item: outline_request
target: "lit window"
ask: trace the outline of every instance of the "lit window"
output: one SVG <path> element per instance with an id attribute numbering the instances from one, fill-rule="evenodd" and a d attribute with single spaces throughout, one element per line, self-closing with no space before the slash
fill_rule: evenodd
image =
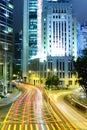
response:
<path id="1" fill-rule="evenodd" d="M 13 9 L 14 7 L 10 2 L 8 6 L 9 6 L 9 8 Z"/>

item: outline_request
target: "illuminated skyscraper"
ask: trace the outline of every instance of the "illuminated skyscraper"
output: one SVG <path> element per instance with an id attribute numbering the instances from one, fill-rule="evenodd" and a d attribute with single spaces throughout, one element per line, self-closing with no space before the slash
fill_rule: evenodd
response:
<path id="1" fill-rule="evenodd" d="M 40 45 L 41 47 L 41 8 L 42 0 L 26 0 L 26 1 L 24 0 L 24 4 L 22 5 L 24 5 L 23 16 L 23 69 L 22 67 L 23 72 L 23 76 L 26 77 L 27 75 L 28 70 L 26 69 L 28 69 L 28 65 L 31 58 L 35 57 L 41 50 Z"/>
<path id="2" fill-rule="evenodd" d="M 49 60 L 48 57 L 52 57 L 59 60 L 60 59 L 64 60 L 62 63 L 64 64 L 69 60 L 65 61 L 65 57 L 70 58 L 73 56 L 77 57 L 77 40 L 76 21 L 72 11 L 72 5 L 70 1 L 71 0 L 26 0 L 26 1 L 24 0 L 25 4 L 24 2 L 24 23 L 23 28 L 24 26 L 23 39 L 23 47 L 24 52 L 23 59 L 24 69 L 27 75 L 28 69 L 27 71 L 27 66 L 32 58 L 35 60 L 34 58 L 38 57 L 40 62 L 44 61 L 43 63 L 44 65 L 44 62 L 49 62 L 45 59 Z M 67 77 L 68 74 L 65 74 L 64 78 Z M 67 68 L 65 68 L 65 72 L 67 72 Z M 28 52 L 29 52 L 27 55 L 27 49 L 29 49 Z M 60 64 L 61 61 L 57 63 Z M 47 66 L 47 68 L 46 71 L 48 68 Z M 32 70 L 34 69 L 33 67 Z M 24 49 L 25 47 L 25 51 Z"/>
<path id="3" fill-rule="evenodd" d="M 10 71 L 9 66 L 11 65 L 13 54 L 13 0 L 0 0 L 0 74 L 4 76 L 2 78 L 0 75 L 0 78 L 4 80 L 4 85 L 6 88 L 6 81 L 8 74 L 10 77 L 9 73 Z M 8 90 L 4 91 L 7 92 L 7 91 Z"/>
<path id="4" fill-rule="evenodd" d="M 29 0 L 29 9 L 28 7 L 29 11 L 29 58 L 30 58 L 34 57 L 40 53 L 41 49 L 41 15 L 42 11 L 41 13 L 42 9 L 42 0 Z"/>
<path id="5" fill-rule="evenodd" d="M 85 24 L 80 25 L 78 29 L 78 56 L 81 56 L 82 54 L 82 50 L 86 49 L 87 47 L 87 23 L 83 23 Z"/>
<path id="6" fill-rule="evenodd" d="M 72 6 L 70 0 L 48 0 L 50 1 L 44 0 L 42 6 L 42 50 L 44 57 L 47 56 L 77 56 L 77 47 L 76 34 L 77 36 L 76 29 L 76 21 L 72 11 Z"/>
<path id="7" fill-rule="evenodd" d="M 37 0 L 29 0 L 29 56 L 30 58 L 35 55 L 37 54 Z"/>

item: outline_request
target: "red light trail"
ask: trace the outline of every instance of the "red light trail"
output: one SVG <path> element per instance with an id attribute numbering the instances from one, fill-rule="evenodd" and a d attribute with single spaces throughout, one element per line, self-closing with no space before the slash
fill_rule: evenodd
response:
<path id="1" fill-rule="evenodd" d="M 60 111 L 57 110 L 57 115 L 56 114 L 55 110 L 54 112 L 53 110 L 49 103 L 50 102 L 45 101 L 43 97 L 42 91 L 40 89 L 33 86 L 29 85 L 22 84 L 21 87 L 23 87 L 25 89 L 23 93 L 12 105 L 0 129 L 1 130 L 72 130 L 70 129 L 75 130 L 77 129 L 67 120 L 66 119 L 60 112 Z"/>

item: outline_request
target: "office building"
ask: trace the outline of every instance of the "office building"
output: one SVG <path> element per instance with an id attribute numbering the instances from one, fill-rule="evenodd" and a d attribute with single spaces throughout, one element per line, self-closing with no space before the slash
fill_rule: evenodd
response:
<path id="1" fill-rule="evenodd" d="M 0 78 L 3 79 L 4 85 L 6 87 L 7 83 L 7 77 L 11 77 L 12 69 L 11 65 L 13 57 L 13 0 L 0 0 Z M 4 89 L 6 90 L 5 93 L 6 91 L 7 93 L 7 88 Z"/>
<path id="2" fill-rule="evenodd" d="M 31 60 L 31 62 L 29 66 L 29 82 L 33 84 L 38 84 L 45 83 L 45 79 L 49 76 L 54 75 L 54 74 L 58 76 L 60 81 L 59 80 L 59 85 L 63 87 L 67 87 L 65 86 L 71 87 L 75 87 L 76 83 L 76 78 L 73 74 L 73 68 L 72 57 L 77 57 L 77 26 L 75 17 L 72 10 L 72 5 L 70 1 L 68 0 L 54 0 L 56 1 L 50 0 L 45 0 L 42 2 L 42 6 L 41 25 L 41 43 L 39 43 L 40 52 L 39 53 L 39 60 L 38 58 L 33 60 Z"/>
<path id="3" fill-rule="evenodd" d="M 41 62 L 39 58 L 32 60 L 31 61 L 29 65 L 28 80 L 30 84 L 39 85 L 45 85 L 46 78 L 49 76 L 53 76 L 54 75 L 58 76 L 59 80 L 58 86 L 62 88 L 67 88 L 65 87 L 71 88 L 75 88 L 73 87 L 77 86 L 77 81 L 76 83 L 77 78 L 74 74 L 73 76 L 73 66 L 72 57 L 68 56 L 60 56 L 62 57 L 58 56 L 56 57 L 50 56 L 48 56 L 47 59 L 47 61 Z"/>
<path id="4" fill-rule="evenodd" d="M 36 57 L 41 49 L 40 47 L 41 43 L 41 12 L 42 6 L 41 8 L 42 0 L 26 0 L 26 1 L 24 0 L 24 2 L 23 6 L 24 4 L 23 8 L 24 6 L 23 13 L 23 58 L 22 58 L 24 62 L 23 61 L 22 67 L 23 65 L 22 69 L 23 73 L 23 77 L 27 77 L 28 71 L 28 65 L 30 61 L 30 59 L 34 58 L 35 57 Z"/>
<path id="5" fill-rule="evenodd" d="M 72 5 L 70 1 L 68 0 L 59 0 L 54 1 L 50 0 L 51 1 L 44 0 L 42 6 L 42 47 L 41 45 L 43 55 L 44 57 L 49 56 L 72 56 L 77 57 L 77 33 L 76 24 L 76 20 L 72 11 Z"/>
<path id="6" fill-rule="evenodd" d="M 21 67 L 22 63 L 22 31 L 19 32 L 15 34 L 15 37 L 14 42 L 15 40 L 14 45 L 14 56 L 15 66 L 20 73 L 22 69 L 22 65 Z M 16 70 L 15 69 L 15 71 L 16 71 Z"/>

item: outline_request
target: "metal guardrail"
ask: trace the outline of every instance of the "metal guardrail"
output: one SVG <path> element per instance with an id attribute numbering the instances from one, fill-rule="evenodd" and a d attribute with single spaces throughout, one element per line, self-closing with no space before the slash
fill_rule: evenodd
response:
<path id="1" fill-rule="evenodd" d="M 75 106 L 84 111 L 87 112 L 87 106 L 86 106 L 72 98 L 72 100 Z"/>
<path id="2" fill-rule="evenodd" d="M 69 95 L 65 97 L 66 100 L 73 106 L 74 106 L 84 112 L 87 112 L 87 106 L 74 99 L 72 95 Z"/>

